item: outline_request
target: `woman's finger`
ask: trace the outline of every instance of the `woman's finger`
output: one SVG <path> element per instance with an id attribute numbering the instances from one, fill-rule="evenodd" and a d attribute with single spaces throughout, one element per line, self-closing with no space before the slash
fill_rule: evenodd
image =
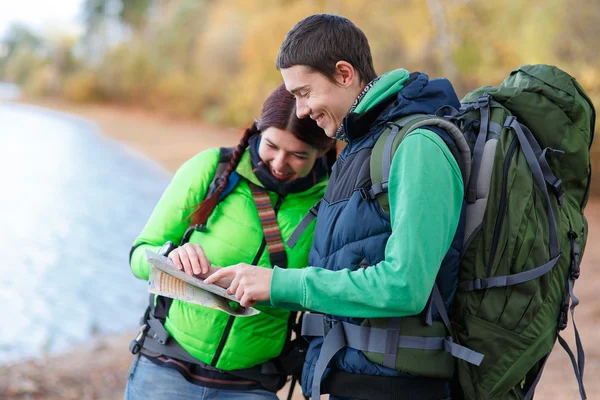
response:
<path id="1" fill-rule="evenodd" d="M 187 244 L 182 247 L 185 251 L 190 262 L 190 266 L 192 270 L 192 275 L 196 275 L 201 273 L 201 269 L 200 262 L 196 249 L 192 246 L 188 244 Z"/>
<path id="2" fill-rule="evenodd" d="M 211 264 L 210 262 L 206 256 L 203 249 L 200 245 L 195 245 L 194 248 L 198 257 L 199 261 L 199 264 L 201 271 L 202 274 L 205 274 L 209 272 Z"/>
<path id="3" fill-rule="evenodd" d="M 183 266 L 184 270 L 186 274 L 193 275 L 193 272 L 191 264 L 186 250 L 180 248 L 178 252 L 179 257 Z"/>
<path id="4" fill-rule="evenodd" d="M 183 266 L 178 253 L 176 250 L 173 250 L 168 256 L 168 258 L 172 261 L 175 268 L 179 270 L 183 270 Z"/>

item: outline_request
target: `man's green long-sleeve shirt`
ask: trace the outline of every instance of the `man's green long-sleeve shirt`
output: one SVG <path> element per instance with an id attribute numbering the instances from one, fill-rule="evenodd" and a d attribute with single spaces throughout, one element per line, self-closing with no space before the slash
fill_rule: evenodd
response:
<path id="1" fill-rule="evenodd" d="M 313 267 L 296 270 L 274 268 L 271 284 L 271 305 L 297 310 L 307 310 L 342 316 L 368 318 L 416 315 L 422 311 L 430 294 L 441 263 L 450 247 L 458 225 L 464 196 L 463 182 L 459 166 L 447 146 L 439 136 L 427 129 L 417 129 L 406 137 L 395 152 L 391 167 L 389 185 L 390 214 L 392 231 L 385 248 L 385 259 L 373 266 L 352 271 L 345 269 L 334 271 Z"/>

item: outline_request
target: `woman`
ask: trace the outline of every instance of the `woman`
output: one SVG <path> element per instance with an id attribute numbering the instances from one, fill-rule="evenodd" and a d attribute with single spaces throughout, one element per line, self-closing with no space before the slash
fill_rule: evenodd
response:
<path id="1" fill-rule="evenodd" d="M 297 119 L 294 99 L 281 84 L 265 101 L 260 120 L 247 129 L 234 152 L 229 152 L 229 162 L 225 171 L 215 182 L 213 192 L 209 188 L 217 169 L 228 153 L 215 148 L 202 152 L 187 162 L 178 170 L 132 249 L 130 264 L 135 277 L 148 280 L 150 267 L 145 258 L 145 249 L 161 253 L 172 260 L 175 266 L 189 274 L 205 277 L 218 268 L 210 265 L 224 266 L 245 262 L 270 268 L 274 265 L 301 268 L 306 266 L 314 225 L 310 225 L 291 249 L 283 245 L 312 206 L 321 199 L 327 183 L 329 166 L 326 159 L 336 158 L 333 143 L 312 119 Z M 136 355 L 131 368 L 125 395 L 125 399 L 206 399 L 210 398 L 277 399 L 275 393 L 286 381 L 278 358 L 289 341 L 290 311 L 257 305 L 261 313 L 247 317 L 235 317 L 221 311 L 159 296 L 154 307 L 150 307 L 139 335 L 132 344 L 132 350 Z M 276 213 L 276 224 L 267 217 Z M 280 232 L 279 241 L 272 239 Z"/>

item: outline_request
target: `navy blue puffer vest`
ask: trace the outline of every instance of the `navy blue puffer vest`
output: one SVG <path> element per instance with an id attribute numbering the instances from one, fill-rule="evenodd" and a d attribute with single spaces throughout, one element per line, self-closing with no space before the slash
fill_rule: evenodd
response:
<path id="1" fill-rule="evenodd" d="M 376 200 L 367 199 L 363 191 L 370 189 L 370 158 L 373 146 L 386 127 L 386 122 L 391 122 L 415 113 L 432 114 L 445 104 L 459 109 L 460 103 L 450 83 L 443 79 L 429 80 L 425 74 L 414 73 L 399 92 L 385 99 L 363 114 L 349 114 L 344 121 L 348 143 L 333 168 L 328 187 L 319 208 L 313 244 L 309 257 L 309 265 L 333 270 L 365 268 L 383 261 L 386 243 L 391 233 L 390 217 L 381 208 Z M 451 305 L 457 285 L 458 268 L 464 229 L 464 206 L 461 219 L 451 247 L 444 259 L 436 280 L 447 309 Z M 337 353 L 330 363 L 330 368 L 350 373 L 371 375 L 398 376 L 399 372 L 369 361 L 362 352 L 351 348 L 344 348 Z M 310 394 L 313 374 L 323 340 L 322 336 L 312 340 L 308 350 L 303 373 L 302 386 L 305 394 Z M 449 137 L 442 129 L 430 129 L 443 139 L 451 147 L 455 146 Z M 332 315 L 332 319 L 360 324 L 362 319 L 336 316 Z M 434 318 L 438 315 L 434 309 Z"/>

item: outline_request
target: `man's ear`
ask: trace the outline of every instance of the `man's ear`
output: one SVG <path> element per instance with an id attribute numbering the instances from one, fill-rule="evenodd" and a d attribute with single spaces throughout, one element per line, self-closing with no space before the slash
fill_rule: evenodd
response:
<path id="1" fill-rule="evenodd" d="M 350 87 L 354 84 L 359 77 L 354 68 L 351 64 L 345 61 L 338 61 L 335 66 L 336 69 L 335 78 L 339 85 L 343 87 Z"/>

